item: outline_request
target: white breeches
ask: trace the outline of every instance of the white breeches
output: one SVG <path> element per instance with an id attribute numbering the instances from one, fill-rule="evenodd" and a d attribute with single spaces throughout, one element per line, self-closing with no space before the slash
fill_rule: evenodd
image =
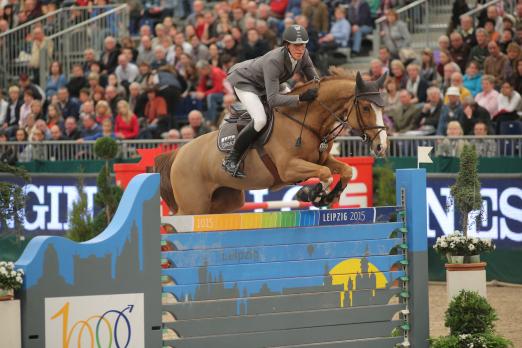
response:
<path id="1" fill-rule="evenodd" d="M 236 94 L 241 102 L 252 118 L 254 122 L 254 128 L 258 133 L 266 125 L 267 121 L 267 117 L 265 112 L 264 107 L 258 95 L 254 93 L 249 91 L 245 91 L 234 87 Z"/>

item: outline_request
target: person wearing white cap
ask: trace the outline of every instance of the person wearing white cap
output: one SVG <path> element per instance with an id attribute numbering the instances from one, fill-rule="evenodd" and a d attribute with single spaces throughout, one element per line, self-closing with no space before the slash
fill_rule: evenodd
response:
<path id="1" fill-rule="evenodd" d="M 447 89 L 446 96 L 448 99 L 448 103 L 447 105 L 448 109 L 448 113 L 441 115 L 437 129 L 437 135 L 446 135 L 447 124 L 452 121 L 458 121 L 462 124 L 464 116 L 463 108 L 460 99 L 460 92 L 458 87 L 451 86 Z"/>

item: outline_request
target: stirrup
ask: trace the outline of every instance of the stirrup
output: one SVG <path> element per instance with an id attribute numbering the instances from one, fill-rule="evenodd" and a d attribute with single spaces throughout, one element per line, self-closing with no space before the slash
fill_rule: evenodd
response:
<path id="1" fill-rule="evenodd" d="M 241 171 L 240 166 L 241 168 L 241 160 L 239 161 L 235 164 L 235 169 L 230 168 L 233 164 L 231 160 L 227 159 L 223 159 L 222 166 L 226 173 L 227 173 L 233 177 L 239 178 L 243 178 L 246 177 L 245 173 Z"/>

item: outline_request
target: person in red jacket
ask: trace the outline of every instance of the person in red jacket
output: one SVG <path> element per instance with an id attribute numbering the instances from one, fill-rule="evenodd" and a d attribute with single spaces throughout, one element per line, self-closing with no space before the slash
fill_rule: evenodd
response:
<path id="1" fill-rule="evenodd" d="M 138 136 L 139 132 L 139 124 L 137 116 L 131 111 L 128 102 L 124 100 L 120 100 L 117 105 L 118 113 L 115 120 L 115 134 L 118 139 L 134 139 Z"/>
<path id="2" fill-rule="evenodd" d="M 215 122 L 218 112 L 218 108 L 223 102 L 223 98 L 226 91 L 225 90 L 224 82 L 226 78 L 226 73 L 221 69 L 212 65 L 207 61 L 201 60 L 197 62 L 196 67 L 200 76 L 198 85 L 195 93 L 195 97 L 200 100 L 206 98 L 207 104 L 207 112 L 206 117 L 208 121 Z"/>

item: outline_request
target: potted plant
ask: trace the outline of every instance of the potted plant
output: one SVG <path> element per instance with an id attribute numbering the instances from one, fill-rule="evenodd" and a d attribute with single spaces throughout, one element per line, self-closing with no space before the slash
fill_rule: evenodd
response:
<path id="1" fill-rule="evenodd" d="M 0 301 L 11 300 L 14 298 L 14 290 L 18 289 L 22 286 L 23 282 L 23 276 L 24 274 L 22 269 L 16 270 L 13 262 L 0 261 Z"/>
<path id="2" fill-rule="evenodd" d="M 463 347 L 484 348 L 506 348 L 513 347 L 512 342 L 496 334 L 494 330 L 494 322 L 498 319 L 495 311 L 490 305 L 485 298 L 475 292 L 471 291 L 462 290 L 450 303 L 445 315 L 445 326 L 450 329 L 450 335 L 448 336 L 431 339 L 431 348 L 459 348 Z"/>
<path id="3" fill-rule="evenodd" d="M 436 252 L 442 255 L 446 256 L 448 263 L 460 264 L 464 263 L 464 256 L 467 250 L 467 238 L 464 236 L 458 230 L 453 233 L 449 235 L 440 237 L 438 238 L 433 246 Z"/>

